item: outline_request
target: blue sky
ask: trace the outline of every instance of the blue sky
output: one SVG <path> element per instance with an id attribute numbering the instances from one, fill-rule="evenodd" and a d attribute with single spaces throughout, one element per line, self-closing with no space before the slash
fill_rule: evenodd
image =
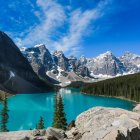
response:
<path id="1" fill-rule="evenodd" d="M 140 0 L 23 0 L 1 0 L 0 10 L 1 8 L 0 17 L 0 30 L 4 31 L 13 38 L 18 47 L 31 47 L 37 44 L 45 44 L 49 50 L 53 51 L 56 50 L 62 50 L 67 55 L 74 55 L 79 56 L 83 54 L 88 57 L 93 57 L 97 55 L 106 51 L 111 50 L 114 54 L 118 56 L 122 55 L 125 51 L 129 51 L 140 55 Z"/>

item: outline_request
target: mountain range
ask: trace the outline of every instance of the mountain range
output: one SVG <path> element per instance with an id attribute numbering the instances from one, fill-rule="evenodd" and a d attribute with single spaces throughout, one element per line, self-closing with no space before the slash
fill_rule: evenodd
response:
<path id="1" fill-rule="evenodd" d="M 117 57 L 110 51 L 93 58 L 87 58 L 83 56 L 79 58 L 74 56 L 66 57 L 62 51 L 54 51 L 52 54 L 45 45 L 41 44 L 28 48 L 18 48 L 15 44 L 10 37 L 8 37 L 5 33 L 0 31 L 0 90 L 7 92 L 17 93 L 34 92 L 38 92 L 47 91 L 56 87 L 63 87 L 71 84 L 77 82 L 83 82 L 89 83 L 106 79 L 123 75 L 131 74 L 140 72 L 140 56 L 129 52 L 127 52 L 123 55 L 121 57 Z"/>
<path id="2" fill-rule="evenodd" d="M 123 55 L 120 57 L 116 57 L 110 50 L 105 53 L 93 58 L 87 58 L 83 56 L 82 55 L 79 59 L 74 56 L 66 57 L 62 51 L 56 51 L 52 53 L 47 49 L 45 45 L 41 44 L 40 44 L 30 48 L 22 48 L 20 49 L 24 56 L 27 58 L 36 74 L 43 78 L 48 80 L 53 84 L 57 84 L 61 86 L 65 86 L 75 81 L 91 82 L 108 78 L 110 78 L 124 75 L 136 73 L 140 72 L 140 56 L 129 52 L 127 52 Z"/>

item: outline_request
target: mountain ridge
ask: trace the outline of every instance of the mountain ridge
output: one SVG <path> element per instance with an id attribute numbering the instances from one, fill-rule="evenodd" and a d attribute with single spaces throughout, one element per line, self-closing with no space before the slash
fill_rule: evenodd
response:
<path id="1" fill-rule="evenodd" d="M 98 78 L 98 79 L 102 79 L 124 75 L 140 72 L 140 56 L 135 54 L 130 53 L 126 53 L 120 57 L 116 57 L 111 51 L 106 51 L 108 52 L 99 55 L 99 56 L 91 58 L 86 58 L 85 56 L 81 56 L 78 60 L 78 58 L 74 56 L 66 57 L 64 53 L 61 51 L 55 51 L 52 53 L 48 50 L 44 44 L 40 44 L 33 47 L 21 49 L 21 51 L 23 54 L 28 60 L 33 68 L 33 70 L 35 66 L 38 67 L 38 71 L 35 70 L 36 73 L 40 75 L 43 73 L 50 78 L 56 81 L 56 83 L 65 83 L 64 86 L 73 81 L 78 81 L 73 79 L 78 76 L 80 81 L 87 82 L 92 82 Z M 43 51 L 36 51 L 34 50 L 39 50 L 43 47 Z M 72 72 L 76 73 L 73 76 Z M 41 61 L 41 66 L 40 64 Z"/>
<path id="2" fill-rule="evenodd" d="M 24 57 L 19 49 L 8 35 L 1 31 L 0 32 L 0 89 L 13 93 L 18 93 L 35 92 L 39 92 L 43 91 L 43 87 L 45 87 L 45 83 L 41 80 L 33 70 L 30 64 L 26 58 Z"/>

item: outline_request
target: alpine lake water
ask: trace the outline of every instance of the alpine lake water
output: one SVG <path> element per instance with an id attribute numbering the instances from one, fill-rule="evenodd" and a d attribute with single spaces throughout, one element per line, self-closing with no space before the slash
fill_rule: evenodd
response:
<path id="1" fill-rule="evenodd" d="M 25 130 L 34 129 L 41 115 L 44 119 L 46 128 L 51 126 L 52 124 L 54 109 L 54 95 L 55 93 L 51 92 L 53 93 L 48 93 L 28 94 L 17 94 L 16 96 L 12 96 L 8 98 L 9 119 L 8 124 L 8 128 L 10 131 L 21 130 Z M 117 99 L 116 98 L 106 97 L 95 96 L 83 94 L 80 91 L 80 89 L 72 88 L 63 88 L 58 92 L 62 95 L 64 103 L 64 107 L 67 119 L 67 121 L 69 124 L 72 120 L 76 119 L 77 116 L 84 111 L 88 110 L 90 108 L 98 106 L 109 107 L 122 108 L 128 110 L 132 110 L 134 106 L 134 103 L 129 101 Z M 0 111 L 2 108 L 2 104 L 0 104 Z"/>

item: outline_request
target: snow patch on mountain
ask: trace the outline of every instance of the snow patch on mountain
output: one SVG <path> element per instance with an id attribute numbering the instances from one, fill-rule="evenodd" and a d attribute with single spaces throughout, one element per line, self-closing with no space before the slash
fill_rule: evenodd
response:
<path id="1" fill-rule="evenodd" d="M 13 71 L 10 71 L 10 78 L 15 77 L 15 75 Z"/>
<path id="2" fill-rule="evenodd" d="M 33 47 L 35 48 L 42 46 L 46 46 L 43 44 L 38 44 Z"/>

